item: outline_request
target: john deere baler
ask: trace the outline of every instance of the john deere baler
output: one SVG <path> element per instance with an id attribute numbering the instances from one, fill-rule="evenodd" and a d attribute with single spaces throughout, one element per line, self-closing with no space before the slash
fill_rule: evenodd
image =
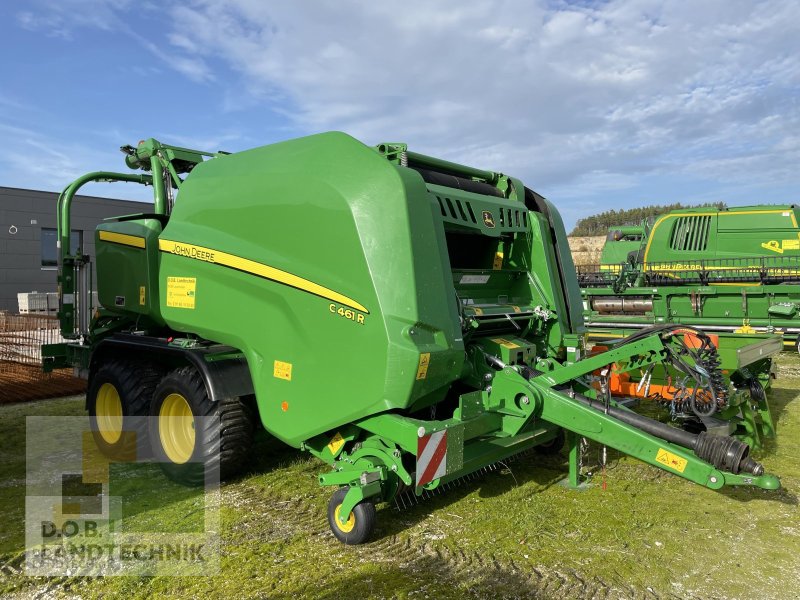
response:
<path id="1" fill-rule="evenodd" d="M 419 495 L 530 448 L 558 449 L 566 437 L 570 450 L 570 482 L 578 484 L 578 442 L 584 436 L 715 490 L 727 484 L 779 488 L 779 481 L 749 456 L 749 445 L 734 438 L 682 431 L 626 410 L 593 385 L 610 364 L 620 374 L 662 363 L 679 364 L 700 382 L 708 371 L 683 354 L 682 334 L 658 327 L 592 358 L 584 355 L 581 297 L 561 220 L 555 207 L 516 178 L 416 154 L 402 144 L 381 144 L 373 149 L 342 133 L 326 133 L 232 154 L 198 152 L 149 140 L 122 148 L 135 175 L 96 172 L 74 182 L 59 198 L 61 317 L 63 334 L 74 342 L 45 348 L 46 369 L 73 364 L 89 377 L 87 405 L 99 447 L 112 456 L 140 447 L 144 438 L 168 474 L 183 481 L 197 479 L 197 465 L 228 475 L 246 459 L 254 426 L 325 461 L 332 468 L 320 477 L 321 484 L 336 486 L 328 516 L 332 532 L 345 543 L 362 543 L 373 529 L 376 503 L 393 499 L 401 488 Z M 103 308 L 90 318 L 86 310 L 91 272 L 86 257 L 69 255 L 69 205 L 83 182 L 132 181 L 154 186 L 154 210 L 105 222 L 97 230 L 97 290 Z M 131 424 L 139 415 L 152 415 L 148 432 Z M 217 425 L 195 427 L 202 417 Z"/>

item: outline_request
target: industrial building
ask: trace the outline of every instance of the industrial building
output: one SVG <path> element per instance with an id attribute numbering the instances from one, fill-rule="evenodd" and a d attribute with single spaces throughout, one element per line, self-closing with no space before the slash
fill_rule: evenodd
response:
<path id="1" fill-rule="evenodd" d="M 27 292 L 55 292 L 57 288 L 56 277 L 56 211 L 58 193 L 0 186 L 0 311 L 16 312 L 18 308 L 17 294 Z M 153 206 L 147 203 L 86 196 L 76 196 L 72 206 L 72 249 L 80 248 L 82 252 L 94 258 L 94 229 L 105 218 L 135 213 L 148 212 Z"/>

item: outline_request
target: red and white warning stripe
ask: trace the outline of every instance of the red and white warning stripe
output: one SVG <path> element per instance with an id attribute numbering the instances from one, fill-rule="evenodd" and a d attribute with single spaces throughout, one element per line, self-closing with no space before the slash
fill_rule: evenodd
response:
<path id="1" fill-rule="evenodd" d="M 421 486 L 441 477 L 446 474 L 447 434 L 447 429 L 427 435 L 418 438 L 417 466 L 416 471 L 416 485 Z"/>

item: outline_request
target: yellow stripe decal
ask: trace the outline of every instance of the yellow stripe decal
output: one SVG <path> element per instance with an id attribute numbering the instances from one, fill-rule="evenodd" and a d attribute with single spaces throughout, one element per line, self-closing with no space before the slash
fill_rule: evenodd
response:
<path id="1" fill-rule="evenodd" d="M 622 334 L 614 334 L 608 333 L 610 334 L 600 333 L 588 333 L 587 337 L 593 339 L 597 339 L 614 338 L 614 339 L 627 337 Z"/>
<path id="2" fill-rule="evenodd" d="M 143 237 L 102 230 L 99 233 L 99 239 L 102 241 L 106 241 L 128 246 L 145 249 L 145 238 Z"/>
<path id="3" fill-rule="evenodd" d="M 313 294 L 350 307 L 369 315 L 369 310 L 359 303 L 352 299 L 335 291 L 308 280 L 282 270 L 254 261 L 213 249 L 175 241 L 159 239 L 159 248 L 162 252 L 166 252 L 231 268 L 254 275 Z"/>

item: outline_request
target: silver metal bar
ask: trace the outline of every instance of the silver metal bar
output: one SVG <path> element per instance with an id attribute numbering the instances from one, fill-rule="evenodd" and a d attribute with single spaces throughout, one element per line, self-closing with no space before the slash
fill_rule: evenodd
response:
<path id="1" fill-rule="evenodd" d="M 611 328 L 622 328 L 641 329 L 653 326 L 654 323 L 647 324 L 635 323 L 609 322 L 586 322 L 586 327 Z M 676 327 L 689 327 L 696 328 L 707 331 L 735 331 L 742 326 L 704 325 L 681 323 L 670 323 Z M 776 327 L 775 332 L 782 331 L 785 333 L 800 333 L 800 328 L 788 328 Z M 769 333 L 767 327 L 763 326 L 752 326 L 757 331 L 763 333 Z M 656 323 L 660 325 L 663 323 Z"/>
<path id="2" fill-rule="evenodd" d="M 76 263 L 77 290 L 77 304 L 76 308 L 78 319 L 78 333 L 83 337 L 88 336 L 91 311 L 91 301 L 89 287 L 89 281 L 91 270 L 91 263 L 87 260 Z"/>

